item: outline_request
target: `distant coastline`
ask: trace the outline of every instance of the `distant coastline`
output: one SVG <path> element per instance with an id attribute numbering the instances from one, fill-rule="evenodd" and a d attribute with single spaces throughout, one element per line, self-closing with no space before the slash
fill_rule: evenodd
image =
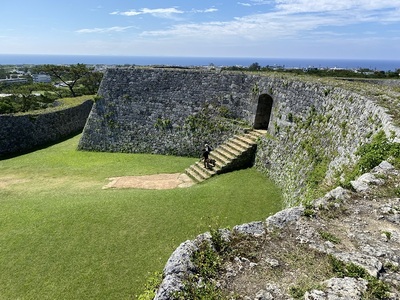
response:
<path id="1" fill-rule="evenodd" d="M 272 58 L 240 57 L 196 57 L 142 56 L 114 56 L 80 55 L 31 55 L 9 54 L 0 54 L 0 65 L 14 65 L 31 64 L 35 65 L 42 64 L 74 64 L 81 63 L 89 65 L 99 64 L 110 65 L 163 65 L 184 66 L 188 67 L 193 66 L 207 66 L 211 65 L 218 66 L 242 66 L 247 67 L 256 62 L 261 66 L 278 66 L 286 68 L 332 68 L 355 69 L 365 68 L 373 70 L 384 71 L 394 71 L 400 68 L 400 60 L 374 60 L 340 59 L 316 59 Z"/>

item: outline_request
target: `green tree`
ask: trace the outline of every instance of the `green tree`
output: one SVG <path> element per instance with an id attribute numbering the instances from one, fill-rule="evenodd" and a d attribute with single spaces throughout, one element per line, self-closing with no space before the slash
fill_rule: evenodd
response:
<path id="1" fill-rule="evenodd" d="M 255 62 L 251 64 L 248 69 L 250 70 L 248 71 L 258 71 L 262 68 L 261 67 L 258 62 Z"/>
<path id="2" fill-rule="evenodd" d="M 35 89 L 34 85 L 30 84 L 28 85 L 19 85 L 13 86 L 12 91 L 13 102 L 19 105 L 18 110 L 19 111 L 26 112 L 26 111 L 38 109 L 39 108 L 39 104 L 36 100 L 36 96 L 31 93 L 35 90 Z"/>
<path id="3" fill-rule="evenodd" d="M 7 70 L 3 67 L 0 67 L 0 79 L 4 79 L 6 78 L 8 74 Z"/>
<path id="4" fill-rule="evenodd" d="M 80 82 L 83 86 L 84 84 L 84 93 L 87 94 L 96 94 L 100 85 L 101 81 L 103 77 L 103 73 L 99 72 L 91 72 L 85 76 Z"/>
<path id="5" fill-rule="evenodd" d="M 8 99 L 0 99 L 0 114 L 4 114 L 13 113 L 15 112 L 15 110 L 10 100 Z"/>
<path id="6" fill-rule="evenodd" d="M 40 67 L 40 71 L 48 74 L 54 78 L 58 79 L 68 87 L 73 98 L 77 96 L 76 90 L 76 86 L 79 80 L 90 74 L 93 71 L 84 64 L 77 64 L 75 65 L 44 65 Z"/>

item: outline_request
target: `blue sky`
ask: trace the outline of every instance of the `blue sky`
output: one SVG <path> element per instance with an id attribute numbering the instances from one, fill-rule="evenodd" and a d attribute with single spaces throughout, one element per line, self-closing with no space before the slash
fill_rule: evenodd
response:
<path id="1" fill-rule="evenodd" d="M 63 0 L 4 0 L 0 5 L 1 18 L 0 29 L 0 54 L 74 54 L 152 56 L 260 57 L 281 58 L 343 58 L 374 59 L 400 59 L 400 0 L 219 0 L 213 1 L 203 0 Z"/>

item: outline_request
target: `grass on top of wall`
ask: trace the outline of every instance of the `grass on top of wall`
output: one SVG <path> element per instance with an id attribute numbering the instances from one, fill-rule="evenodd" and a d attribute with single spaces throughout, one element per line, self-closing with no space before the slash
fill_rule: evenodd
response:
<path id="1" fill-rule="evenodd" d="M 161 271 L 172 251 L 182 242 L 208 230 L 210 226 L 224 227 L 263 219 L 281 209 L 280 191 L 267 179 L 253 168 L 225 174 L 189 188 L 171 190 L 101 189 L 108 182 L 107 178 L 115 176 L 181 172 L 197 159 L 193 158 L 139 154 L 103 153 L 75 151 L 80 135 L 59 144 L 21 156 L 0 161 L 0 299 L 130 299 L 140 293 L 149 272 Z"/>
<path id="2" fill-rule="evenodd" d="M 70 106 L 75 106 L 80 104 L 86 101 L 87 100 L 93 100 L 95 99 L 95 95 L 83 95 L 81 96 L 75 97 L 71 97 L 61 98 L 57 101 L 61 102 L 63 105 Z"/>

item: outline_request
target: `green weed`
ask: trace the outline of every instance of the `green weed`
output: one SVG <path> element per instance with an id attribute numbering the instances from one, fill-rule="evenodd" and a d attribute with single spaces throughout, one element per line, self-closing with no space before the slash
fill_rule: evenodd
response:
<path id="1" fill-rule="evenodd" d="M 339 244 L 341 242 L 339 238 L 328 232 L 324 231 L 320 230 L 322 231 L 319 231 L 319 233 L 322 239 L 327 240 L 325 241 L 329 241 L 335 244 Z"/>
<path id="2" fill-rule="evenodd" d="M 330 255 L 330 263 L 333 271 L 338 277 L 342 277 L 362 278 L 368 281 L 367 291 L 363 298 L 370 299 L 386 299 L 390 290 L 388 285 L 382 281 L 372 276 L 363 268 L 353 263 L 345 263 Z"/>
<path id="3" fill-rule="evenodd" d="M 153 300 L 156 295 L 157 290 L 160 285 L 162 281 L 162 273 L 158 272 L 154 272 L 153 274 L 149 275 L 144 286 L 145 286 L 145 290 L 138 296 L 137 295 L 137 300 Z"/>

